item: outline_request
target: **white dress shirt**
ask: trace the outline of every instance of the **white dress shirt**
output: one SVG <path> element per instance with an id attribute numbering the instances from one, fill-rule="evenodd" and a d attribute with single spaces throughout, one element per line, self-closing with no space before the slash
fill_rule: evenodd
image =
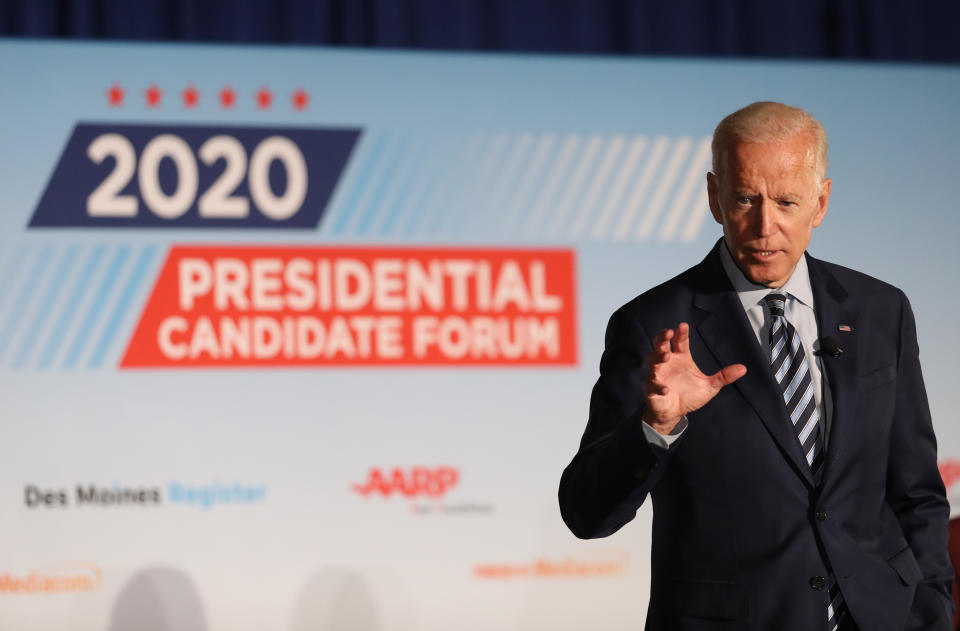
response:
<path id="1" fill-rule="evenodd" d="M 719 245 L 721 259 L 724 270 L 740 299 L 749 322 L 762 349 L 766 350 L 769 346 L 770 332 L 772 321 L 764 307 L 763 298 L 771 292 L 783 293 L 787 296 L 785 312 L 785 317 L 796 329 L 807 357 L 813 359 L 809 364 L 809 371 L 814 390 L 814 396 L 819 414 L 819 421 L 824 451 L 827 447 L 832 413 L 832 400 L 828 383 L 823 372 L 822 359 L 814 353 L 819 350 L 819 338 L 814 307 L 814 300 L 805 256 L 801 256 L 790 278 L 781 288 L 774 289 L 752 283 L 735 264 L 724 242 Z M 652 444 L 667 449 L 681 436 L 688 423 L 685 416 L 668 436 L 662 435 L 644 421 L 643 429 L 648 441 Z"/>

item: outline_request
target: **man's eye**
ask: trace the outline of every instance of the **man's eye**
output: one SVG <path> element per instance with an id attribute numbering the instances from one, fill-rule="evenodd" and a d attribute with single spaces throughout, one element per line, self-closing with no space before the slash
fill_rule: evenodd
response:
<path id="1" fill-rule="evenodd" d="M 736 199 L 737 204 L 746 206 L 751 204 L 751 199 L 748 197 L 742 196 Z"/>

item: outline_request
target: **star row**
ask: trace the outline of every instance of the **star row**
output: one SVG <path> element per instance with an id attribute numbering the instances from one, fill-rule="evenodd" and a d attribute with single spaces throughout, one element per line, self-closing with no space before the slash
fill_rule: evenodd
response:
<path id="1" fill-rule="evenodd" d="M 123 107 L 128 92 L 116 82 L 106 90 L 107 102 L 109 107 Z M 162 106 L 165 91 L 153 83 L 143 93 L 146 108 L 155 108 Z M 183 107 L 188 109 L 196 107 L 200 102 L 202 93 L 192 83 L 179 93 Z M 266 87 L 262 87 L 252 95 L 257 109 L 264 110 L 270 109 L 274 105 L 275 93 Z M 226 85 L 216 93 L 219 105 L 223 109 L 231 109 L 236 106 L 238 97 L 237 93 L 230 85 Z M 301 88 L 297 88 L 289 97 L 294 110 L 305 110 L 309 102 L 309 94 Z"/>

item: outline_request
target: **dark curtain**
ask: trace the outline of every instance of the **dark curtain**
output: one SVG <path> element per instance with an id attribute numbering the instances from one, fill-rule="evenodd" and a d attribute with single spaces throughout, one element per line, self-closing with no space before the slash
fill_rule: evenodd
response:
<path id="1" fill-rule="evenodd" d="M 0 0 L 0 35 L 29 37 L 211 42 L 312 44 L 421 49 L 745 57 L 863 59 L 950 62 L 960 61 L 960 2 L 949 0 Z"/>

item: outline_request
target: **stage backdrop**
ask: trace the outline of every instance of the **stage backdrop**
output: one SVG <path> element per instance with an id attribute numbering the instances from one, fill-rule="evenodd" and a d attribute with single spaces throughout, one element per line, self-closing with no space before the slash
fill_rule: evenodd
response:
<path id="1" fill-rule="evenodd" d="M 830 209 L 810 248 L 814 255 L 865 271 L 904 288 L 913 303 L 946 482 L 960 473 L 960 430 L 954 416 L 959 222 L 956 195 L 960 71 L 942 67 L 362 52 L 288 48 L 0 42 L 0 417 L 0 629 L 311 630 L 637 629 L 644 615 L 649 584 L 650 509 L 605 541 L 577 541 L 561 522 L 556 501 L 557 480 L 580 440 L 609 314 L 631 297 L 699 261 L 721 234 L 706 208 L 709 135 L 720 117 L 754 100 L 777 99 L 814 111 L 829 131 L 833 193 Z"/>

